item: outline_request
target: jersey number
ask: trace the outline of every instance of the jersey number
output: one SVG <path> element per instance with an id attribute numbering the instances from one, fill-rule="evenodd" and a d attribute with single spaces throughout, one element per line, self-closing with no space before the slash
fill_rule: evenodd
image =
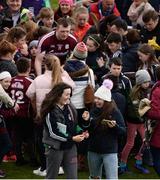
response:
<path id="1" fill-rule="evenodd" d="M 18 90 L 19 91 L 11 90 L 12 99 L 16 101 L 16 102 L 20 104 L 21 103 L 23 103 L 23 101 L 22 101 L 24 97 L 24 95 L 22 91 Z"/>

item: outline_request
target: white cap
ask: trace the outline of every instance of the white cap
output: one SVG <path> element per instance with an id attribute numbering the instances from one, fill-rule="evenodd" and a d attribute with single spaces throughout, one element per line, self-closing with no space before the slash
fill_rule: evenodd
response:
<path id="1" fill-rule="evenodd" d="M 11 74 L 7 71 L 4 71 L 0 73 L 0 80 L 2 80 L 9 77 L 10 78 L 11 78 Z"/>

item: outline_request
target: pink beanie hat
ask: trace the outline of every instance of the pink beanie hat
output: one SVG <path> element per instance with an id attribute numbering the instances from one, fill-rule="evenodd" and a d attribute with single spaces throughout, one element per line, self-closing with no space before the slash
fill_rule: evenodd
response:
<path id="1" fill-rule="evenodd" d="M 80 60 L 85 60 L 87 57 L 88 53 L 87 48 L 84 42 L 79 42 L 75 47 L 73 51 L 73 56 Z"/>
<path id="2" fill-rule="evenodd" d="M 67 4 L 71 6 L 73 5 L 73 0 L 59 0 L 59 4 Z"/>

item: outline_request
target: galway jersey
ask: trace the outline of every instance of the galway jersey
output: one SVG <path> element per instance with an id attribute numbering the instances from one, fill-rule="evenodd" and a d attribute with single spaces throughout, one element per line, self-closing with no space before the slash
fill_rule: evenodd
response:
<path id="1" fill-rule="evenodd" d="M 12 79 L 11 84 L 9 90 L 10 95 L 14 101 L 18 102 L 16 103 L 20 106 L 20 110 L 15 114 L 19 117 L 23 117 L 25 118 L 29 116 L 29 112 L 30 102 L 29 98 L 26 96 L 26 92 L 28 88 L 32 81 L 28 78 L 24 76 L 17 76 L 13 78 Z"/>
<path id="2" fill-rule="evenodd" d="M 64 64 L 66 60 L 66 59 L 70 54 L 73 50 L 77 43 L 77 41 L 75 37 L 73 35 L 69 34 L 68 38 L 64 40 L 58 40 L 56 36 L 56 32 L 54 31 L 53 31 L 42 37 L 42 39 L 40 41 L 38 46 L 39 52 L 52 53 L 58 57 L 60 58 L 61 64 Z"/>

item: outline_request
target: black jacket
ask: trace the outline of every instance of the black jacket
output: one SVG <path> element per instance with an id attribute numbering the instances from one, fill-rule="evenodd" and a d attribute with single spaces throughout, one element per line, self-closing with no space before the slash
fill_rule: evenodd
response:
<path id="1" fill-rule="evenodd" d="M 152 31 L 148 31 L 145 27 L 142 28 L 140 33 L 142 41 L 142 43 L 148 43 L 148 40 L 150 40 L 154 38 L 155 36 L 156 38 L 156 42 L 160 47 L 160 18 L 159 16 L 159 21 L 156 27 Z M 160 55 L 160 51 L 157 51 L 156 49 L 156 53 L 157 59 Z"/>
<path id="2" fill-rule="evenodd" d="M 57 105 L 55 105 L 51 112 L 47 114 L 44 125 L 43 142 L 45 144 L 52 147 L 53 148 L 59 150 L 61 149 L 62 150 L 71 148 L 74 143 L 72 140 L 72 136 L 74 136 L 82 131 L 78 125 L 76 111 L 74 107 L 70 105 L 65 105 L 64 109 L 63 110 Z M 89 123 L 85 121 L 84 124 L 86 123 L 88 124 Z"/>
<path id="3" fill-rule="evenodd" d="M 97 119 L 101 113 L 102 111 L 101 109 L 97 108 L 93 108 L 91 112 L 90 118 L 91 118 L 89 130 L 90 135 L 89 140 L 89 151 L 90 151 L 102 154 L 113 153 L 117 153 L 118 147 L 118 136 L 124 134 L 126 130 L 124 120 L 119 110 L 118 109 L 114 109 L 111 115 L 111 119 L 116 121 L 117 125 L 113 128 L 109 128 L 105 130 L 101 131 L 97 126 Z"/>
<path id="4" fill-rule="evenodd" d="M 122 52 L 122 59 L 123 67 L 122 71 L 125 72 L 135 72 L 139 69 L 138 68 L 139 63 L 138 65 L 139 58 L 137 52 L 139 45 L 139 43 L 134 43 L 136 44 L 133 44 L 129 46 L 125 49 Z"/>
<path id="5" fill-rule="evenodd" d="M 4 31 L 4 27 L 8 27 L 9 28 L 13 27 L 13 23 L 14 24 L 12 19 L 12 15 L 9 8 L 7 7 L 3 9 L 0 13 L 0 32 L 3 32 Z M 17 24 L 19 24 L 22 18 L 23 19 L 25 16 L 26 18 L 26 12 L 25 14 L 21 13 L 26 9 L 22 7 L 20 8 L 19 17 L 16 23 Z"/>
<path id="6" fill-rule="evenodd" d="M 109 69 L 106 68 L 105 65 L 101 67 L 98 66 L 97 59 L 102 57 L 106 62 L 107 60 L 107 58 L 104 52 L 98 51 L 94 51 L 96 52 L 88 52 L 88 55 L 86 59 L 86 63 L 93 71 L 97 78 L 97 83 L 100 84 L 102 76 L 103 77 L 107 72 L 108 74 Z"/>

